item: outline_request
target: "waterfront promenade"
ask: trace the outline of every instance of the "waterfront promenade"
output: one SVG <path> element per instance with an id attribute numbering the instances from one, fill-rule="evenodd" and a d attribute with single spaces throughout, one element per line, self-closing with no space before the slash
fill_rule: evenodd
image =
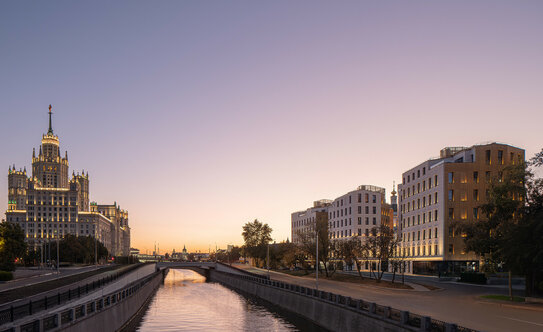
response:
<path id="1" fill-rule="evenodd" d="M 483 331 L 501 331 L 505 332 L 516 331 L 543 331 L 543 306 L 489 301 L 480 298 L 481 295 L 503 293 L 503 287 L 485 286 L 426 280 L 425 284 L 441 288 L 439 290 L 429 291 L 394 289 L 362 285 L 354 283 L 332 281 L 319 278 L 319 290 L 322 290 L 369 301 L 422 315 L 426 315 L 439 320 L 454 322 L 460 325 Z M 297 277 L 282 273 L 271 271 L 269 276 L 274 280 L 296 284 L 301 286 L 315 288 L 315 280 L 307 277 Z M 257 273 L 264 274 L 267 270 L 259 269 L 240 264 L 235 266 Z"/>

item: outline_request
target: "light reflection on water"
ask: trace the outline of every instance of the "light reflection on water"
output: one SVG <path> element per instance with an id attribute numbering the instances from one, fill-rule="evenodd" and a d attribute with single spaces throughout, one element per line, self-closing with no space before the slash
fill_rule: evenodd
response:
<path id="1" fill-rule="evenodd" d="M 136 331 L 297 331 L 298 329 L 287 321 L 258 304 L 217 283 L 206 283 L 204 277 L 191 270 L 177 270 L 171 269 L 165 279 L 164 284 L 158 290 Z"/>

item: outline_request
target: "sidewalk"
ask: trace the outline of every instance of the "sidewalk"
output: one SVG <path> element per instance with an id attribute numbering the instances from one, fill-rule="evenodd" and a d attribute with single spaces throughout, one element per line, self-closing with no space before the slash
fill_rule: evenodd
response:
<path id="1" fill-rule="evenodd" d="M 400 291 L 410 291 L 427 292 L 431 290 L 419 284 L 414 283 L 410 282 L 405 282 L 404 284 L 409 286 L 413 289 L 399 289 L 387 287 L 384 287 L 376 285 L 364 285 L 360 284 L 359 286 L 364 287 L 374 287 L 384 289 L 388 289 Z M 236 265 L 234 266 L 248 271 L 254 273 L 262 275 L 267 275 L 267 270 L 243 264 L 244 265 Z M 310 280 L 314 280 L 314 274 L 309 274 L 305 276 L 292 276 L 295 277 L 304 278 Z M 338 271 L 335 273 L 339 273 L 352 274 L 347 271 Z M 270 271 L 270 275 L 272 273 L 284 274 L 282 273 L 273 271 Z M 321 278 L 318 280 L 326 280 L 328 279 Z M 397 283 L 401 283 L 397 278 Z M 350 283 L 355 285 L 357 283 Z M 333 281 L 336 282 L 341 282 L 339 281 Z"/>
<path id="2" fill-rule="evenodd" d="M 354 283 L 333 281 L 325 279 L 319 279 L 318 289 L 391 307 L 396 309 L 409 311 L 424 316 L 429 316 L 436 319 L 483 331 L 503 332 L 518 331 L 529 331 L 540 332 L 543 327 L 543 316 L 540 310 L 532 310 L 536 307 L 522 305 L 491 302 L 482 300 L 479 296 L 497 293 L 495 287 L 479 287 L 472 285 L 460 283 L 436 283 L 446 287 L 441 290 L 420 292 L 416 291 L 409 291 L 361 285 Z M 271 279 L 307 287 L 315 288 L 316 284 L 314 279 L 293 276 L 278 272 L 270 271 Z M 237 267 L 244 268 L 254 273 L 267 274 L 266 270 L 256 268 L 245 265 L 236 265 Z"/>

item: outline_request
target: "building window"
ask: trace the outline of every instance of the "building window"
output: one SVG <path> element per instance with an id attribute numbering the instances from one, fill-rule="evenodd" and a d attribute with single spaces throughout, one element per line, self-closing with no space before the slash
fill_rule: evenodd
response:
<path id="1" fill-rule="evenodd" d="M 428 187 L 429 189 L 432 188 L 432 178 L 429 178 L 428 181 Z"/>
<path id="2" fill-rule="evenodd" d="M 479 193 L 477 189 L 476 188 L 473 192 L 473 198 L 475 201 L 479 201 Z"/>
<path id="3" fill-rule="evenodd" d="M 374 215 L 375 213 L 376 215 L 376 208 L 374 205 L 372 209 Z"/>
<path id="4" fill-rule="evenodd" d="M 373 217 L 373 225 L 376 225 L 376 219 L 377 218 Z"/>
<path id="5" fill-rule="evenodd" d="M 425 175 L 425 167 L 423 167 L 422 171 L 423 169 L 423 175 Z"/>
<path id="6" fill-rule="evenodd" d="M 436 174 L 434 178 L 434 184 L 435 182 L 434 186 L 438 186 L 438 177 Z"/>
<path id="7" fill-rule="evenodd" d="M 358 224 L 361 225 L 362 223 L 362 218 L 360 217 L 358 217 Z"/>
<path id="8" fill-rule="evenodd" d="M 454 189 L 453 191 L 452 189 L 448 191 L 448 200 L 450 201 L 454 201 Z"/>
<path id="9" fill-rule="evenodd" d="M 479 219 L 478 208 L 474 208 L 473 211 L 473 215 L 474 219 Z"/>
<path id="10" fill-rule="evenodd" d="M 485 162 L 487 165 L 491 165 L 491 150 L 486 150 L 485 153 Z"/>
<path id="11" fill-rule="evenodd" d="M 372 195 L 372 202 L 375 203 L 376 203 L 376 195 Z"/>
<path id="12" fill-rule="evenodd" d="M 485 173 L 485 177 L 486 183 L 490 183 L 491 181 L 491 173 L 490 171 L 486 171 Z"/>
<path id="13" fill-rule="evenodd" d="M 498 164 L 504 165 L 502 164 L 504 164 L 503 151 L 504 150 L 498 150 Z"/>
<path id="14" fill-rule="evenodd" d="M 454 249 L 453 244 L 449 244 L 449 252 L 450 254 L 454 254 Z"/>
<path id="15" fill-rule="evenodd" d="M 473 174 L 473 179 L 474 183 L 479 183 L 479 175 L 477 171 L 474 171 Z"/>
<path id="16" fill-rule="evenodd" d="M 448 175 L 448 183 L 450 184 L 454 183 L 454 174 L 453 172 L 449 172 Z"/>
<path id="17" fill-rule="evenodd" d="M 450 219 L 454 219 L 454 208 L 449 208 L 449 212 L 448 215 Z"/>
<path id="18" fill-rule="evenodd" d="M 368 225 L 369 225 L 369 217 L 366 217 L 365 220 L 365 224 Z"/>

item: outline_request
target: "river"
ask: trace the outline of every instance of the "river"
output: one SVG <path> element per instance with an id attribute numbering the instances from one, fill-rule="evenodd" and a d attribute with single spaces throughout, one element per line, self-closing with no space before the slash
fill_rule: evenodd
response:
<path id="1" fill-rule="evenodd" d="M 134 330 L 143 332 L 152 331 L 305 331 L 322 331 L 318 327 L 293 315 L 286 313 L 252 298 L 245 297 L 217 283 L 206 283 L 205 278 L 194 271 L 171 269 L 140 320 Z"/>

